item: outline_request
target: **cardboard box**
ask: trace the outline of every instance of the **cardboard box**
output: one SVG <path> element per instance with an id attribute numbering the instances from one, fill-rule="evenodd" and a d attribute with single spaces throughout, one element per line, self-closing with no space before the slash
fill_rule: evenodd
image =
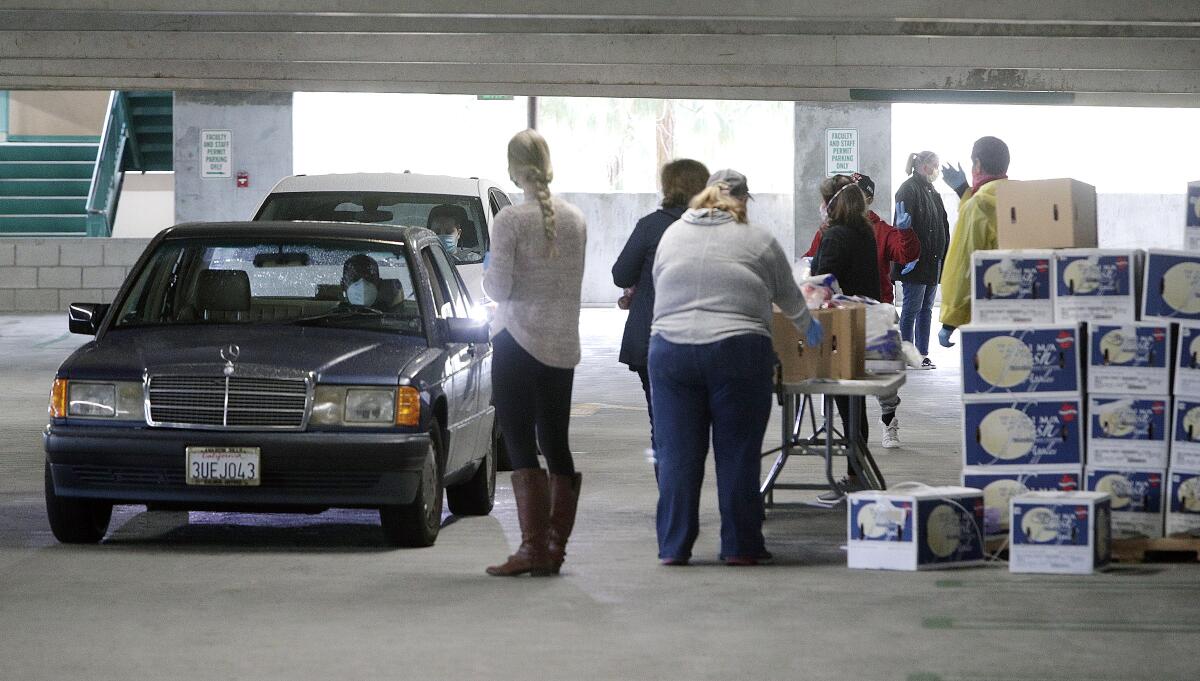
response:
<path id="1" fill-rule="evenodd" d="M 1169 474 L 1169 491 L 1166 521 L 1166 535 L 1185 533 L 1195 534 L 1200 531 L 1200 468 L 1172 468 Z"/>
<path id="2" fill-rule="evenodd" d="M 1067 399 L 1028 398 L 1024 399 L 968 402 L 963 405 L 963 468 L 989 467 L 994 468 L 1022 467 L 1028 469 L 1056 470 L 1066 466 L 1081 466 L 1083 462 L 1083 423 L 1080 397 Z"/>
<path id="3" fill-rule="evenodd" d="M 1085 469 L 1086 490 L 1107 493 L 1111 498 L 1113 538 L 1161 537 L 1163 533 L 1165 481 L 1166 473 L 1165 469 L 1139 469 L 1127 467 L 1114 467 L 1094 466 L 1089 464 Z"/>
<path id="4" fill-rule="evenodd" d="M 1188 184 L 1186 203 L 1185 236 L 1185 249 L 1191 251 L 1200 251 L 1200 181 L 1195 181 Z"/>
<path id="5" fill-rule="evenodd" d="M 1200 397 L 1175 396 L 1172 414 L 1170 457 L 1171 468 L 1186 468 L 1200 470 Z"/>
<path id="6" fill-rule="evenodd" d="M 1170 321 L 1200 321 L 1200 251 L 1177 251 L 1152 249 L 1147 252 L 1143 289 L 1142 316 L 1143 320 Z"/>
<path id="7" fill-rule="evenodd" d="M 1089 574 L 1109 564 L 1111 551 L 1111 499 L 1107 493 L 1077 492 L 1030 492 L 1013 498 L 1011 502 L 1011 522 L 1009 548 L 1009 570 L 1017 573 Z"/>
<path id="8" fill-rule="evenodd" d="M 1011 498 L 1031 491 L 1047 491 L 1070 492 L 1082 490 L 1083 484 L 1082 465 L 1050 469 L 991 466 L 979 468 L 965 468 L 962 473 L 962 483 L 964 487 L 983 490 L 985 520 L 984 525 L 985 534 L 989 536 L 1007 534 L 1009 527 Z"/>
<path id="9" fill-rule="evenodd" d="M 1174 394 L 1200 397 L 1200 324 L 1180 323 L 1178 327 L 1178 346 L 1175 365 Z"/>
<path id="10" fill-rule="evenodd" d="M 1039 397 L 1069 397 L 1078 395 L 1081 389 L 1081 355 L 1079 327 L 1075 324 L 1025 325 L 1015 328 L 965 326 L 961 328 L 962 379 L 964 400 L 1003 396 L 1029 395 Z"/>
<path id="11" fill-rule="evenodd" d="M 781 362 L 781 377 L 784 383 L 792 383 L 814 378 L 849 379 L 865 377 L 865 307 L 861 305 L 809 311 L 822 326 L 824 333 L 821 346 L 816 348 L 808 347 L 804 335 L 799 332 L 788 318 L 776 309 L 773 319 L 772 338 L 774 349 Z"/>
<path id="12" fill-rule="evenodd" d="M 847 506 L 848 567 L 861 569 L 914 570 L 946 568 L 980 564 L 984 561 L 983 520 L 983 499 L 981 490 L 958 487 L 928 487 L 915 490 L 867 491 L 850 494 Z"/>
<path id="13" fill-rule="evenodd" d="M 1009 324 L 1050 323 L 1055 320 L 1052 299 L 1051 268 L 1053 250 L 989 250 L 972 253 L 972 324 Z"/>
<path id="14" fill-rule="evenodd" d="M 1126 322 L 1122 323 L 1100 323 L 1088 325 L 1088 357 L 1087 386 L 1089 392 L 1140 395 L 1166 395 L 1171 389 L 1169 358 L 1171 345 L 1171 324 Z"/>
<path id="15" fill-rule="evenodd" d="M 1007 181 L 999 184 L 996 194 L 998 247 L 1004 249 L 1059 248 L 1093 248 L 1097 247 L 1096 192 L 1093 186 L 1070 178 L 1030 181 Z"/>
<path id="16" fill-rule="evenodd" d="M 1087 462 L 1093 465 L 1115 467 L 1129 466 L 1166 469 L 1168 462 L 1169 449 L 1170 397 L 1164 396 L 1088 395 Z"/>
<path id="17" fill-rule="evenodd" d="M 1141 283 L 1141 251 L 1129 249 L 1068 249 L 1055 251 L 1053 269 L 1053 297 L 1054 319 L 1058 323 L 1069 322 L 1133 321 L 1137 318 L 1137 289 Z"/>

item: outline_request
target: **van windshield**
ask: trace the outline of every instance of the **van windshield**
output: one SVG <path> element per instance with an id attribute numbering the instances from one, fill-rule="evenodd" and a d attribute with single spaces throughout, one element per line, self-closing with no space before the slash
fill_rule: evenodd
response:
<path id="1" fill-rule="evenodd" d="M 427 227 L 442 236 L 448 251 L 459 264 L 481 262 L 488 247 L 487 223 L 480 198 L 475 196 L 388 192 L 337 191 L 285 193 L 270 196 L 255 219 L 259 221 L 327 221 Z"/>

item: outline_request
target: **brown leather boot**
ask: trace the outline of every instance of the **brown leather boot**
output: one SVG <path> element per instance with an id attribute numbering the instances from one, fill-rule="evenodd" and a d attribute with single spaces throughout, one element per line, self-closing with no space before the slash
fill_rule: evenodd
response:
<path id="1" fill-rule="evenodd" d="M 575 521 L 581 484 L 581 474 L 570 475 L 550 474 L 550 521 L 548 551 L 553 563 L 553 573 L 558 573 L 565 558 L 568 540 L 572 532 Z"/>
<path id="2" fill-rule="evenodd" d="M 522 537 L 521 544 L 515 553 L 509 557 L 505 563 L 487 568 L 487 574 L 495 576 L 515 576 L 527 573 L 537 576 L 551 575 L 553 565 L 547 549 L 549 518 L 549 487 L 546 472 L 538 467 L 514 471 L 511 477 Z"/>

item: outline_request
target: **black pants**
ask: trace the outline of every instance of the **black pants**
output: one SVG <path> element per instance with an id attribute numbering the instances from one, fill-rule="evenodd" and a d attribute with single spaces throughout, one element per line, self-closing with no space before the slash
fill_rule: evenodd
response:
<path id="1" fill-rule="evenodd" d="M 568 441 L 569 421 L 574 370 L 547 366 L 536 359 L 517 343 L 507 331 L 503 331 L 493 339 L 492 375 L 493 396 L 497 417 L 513 469 L 539 468 L 538 451 L 545 457 L 548 469 L 555 474 L 574 475 L 575 469 Z"/>
<path id="2" fill-rule="evenodd" d="M 869 423 L 866 411 L 866 397 L 836 396 L 834 399 L 841 417 L 843 429 L 843 434 L 848 440 L 850 431 L 849 424 L 849 408 L 851 399 L 858 400 L 860 444 L 862 451 L 867 451 L 867 443 L 869 439 Z M 848 475 L 852 477 L 856 475 L 853 468 L 847 458 Z"/>
<path id="3" fill-rule="evenodd" d="M 643 366 L 629 367 L 638 374 L 646 398 L 648 415 L 650 422 L 651 449 L 655 449 L 654 432 L 653 409 L 651 397 L 651 391 L 649 369 Z"/>

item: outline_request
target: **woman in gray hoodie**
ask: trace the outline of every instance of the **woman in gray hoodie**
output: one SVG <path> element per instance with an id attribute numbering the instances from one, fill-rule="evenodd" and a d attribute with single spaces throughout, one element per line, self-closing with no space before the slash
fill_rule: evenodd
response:
<path id="1" fill-rule="evenodd" d="M 769 557 L 762 535 L 763 505 L 758 491 L 762 443 L 771 411 L 775 358 L 771 338 L 772 302 L 801 330 L 808 332 L 808 343 L 820 343 L 821 332 L 791 274 L 791 264 L 777 240 L 766 229 L 747 223 L 746 202 L 750 197 L 745 176 L 729 169 L 713 173 L 705 190 L 693 198 L 682 218 L 666 230 L 657 250 L 653 271 L 656 294 L 649 363 L 660 496 L 657 511 L 658 556 L 664 565 L 687 564 L 698 529 L 698 508 L 710 433 L 714 450 L 721 517 L 721 559 L 732 565 L 754 565 Z"/>

